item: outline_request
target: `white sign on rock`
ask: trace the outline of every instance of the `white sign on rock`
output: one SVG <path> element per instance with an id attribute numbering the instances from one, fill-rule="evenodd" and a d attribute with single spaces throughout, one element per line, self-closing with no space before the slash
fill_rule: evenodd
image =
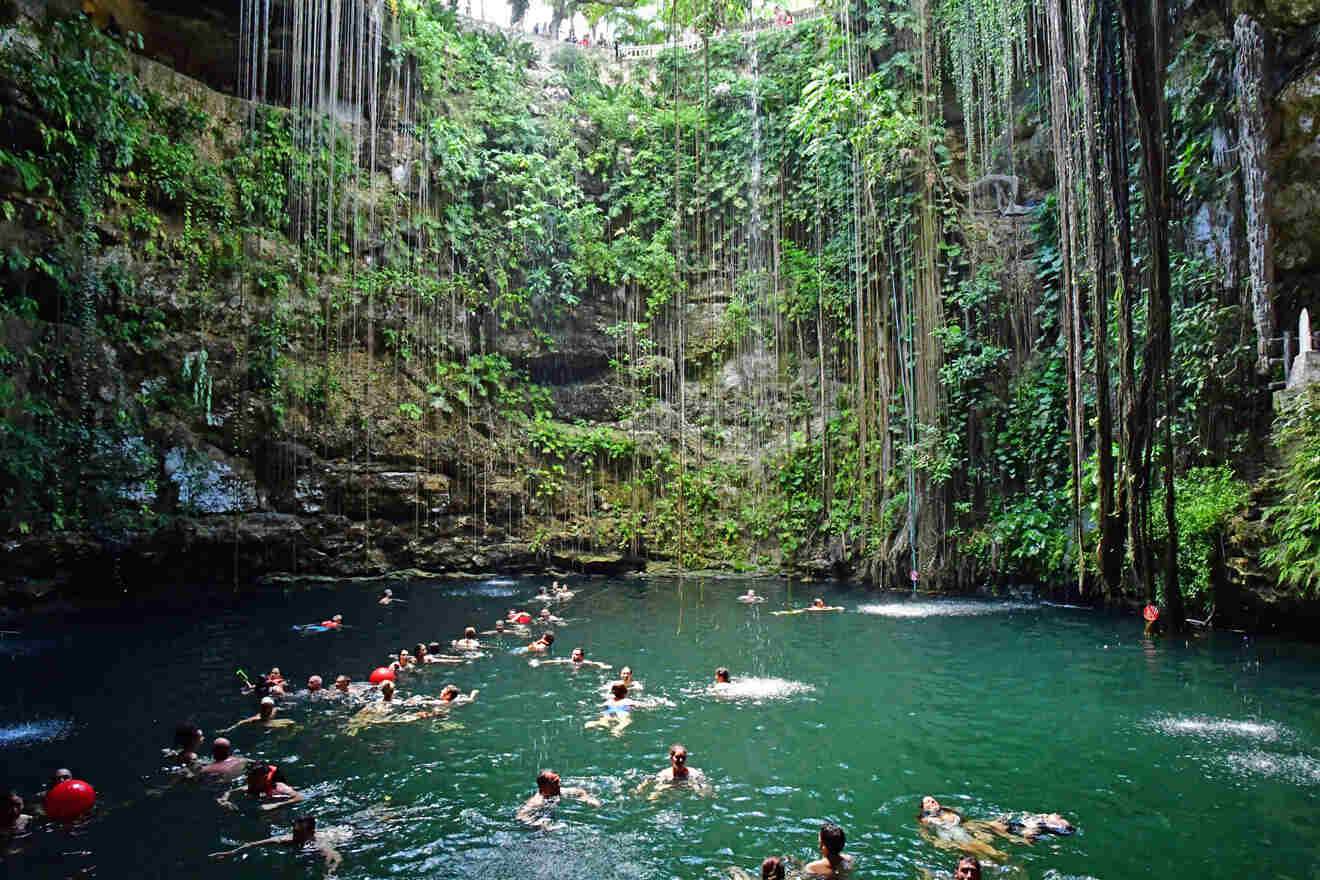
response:
<path id="1" fill-rule="evenodd" d="M 1308 310 L 1304 308 L 1301 311 L 1299 321 L 1299 343 L 1300 345 L 1299 354 L 1304 355 L 1312 350 L 1312 341 Z"/>

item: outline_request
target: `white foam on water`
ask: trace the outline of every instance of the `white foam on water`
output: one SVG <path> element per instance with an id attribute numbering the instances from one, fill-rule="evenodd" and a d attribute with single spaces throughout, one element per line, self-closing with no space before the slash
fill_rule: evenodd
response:
<path id="1" fill-rule="evenodd" d="M 72 730 L 72 723 L 66 720 L 56 720 L 52 719 L 20 723 L 16 725 L 0 727 L 0 746 L 13 746 L 30 743 L 60 740 Z"/>
<path id="2" fill-rule="evenodd" d="M 1320 784 L 1320 760 L 1304 755 L 1287 755 L 1254 750 L 1252 751 L 1231 753 L 1216 759 L 1215 763 L 1223 765 L 1230 771 L 1238 775 L 1249 776 L 1263 776 L 1281 779 L 1302 785 Z"/>
<path id="3" fill-rule="evenodd" d="M 977 616 L 1027 610 L 1038 607 L 1035 603 L 955 600 L 947 601 L 916 601 L 862 604 L 857 607 L 858 613 L 894 618 L 920 618 L 950 616 Z"/>
<path id="4" fill-rule="evenodd" d="M 784 699 L 793 696 L 814 691 L 816 687 L 806 683 L 776 678 L 748 677 L 736 678 L 730 683 L 713 684 L 707 689 L 707 693 L 720 699 L 741 700 L 763 700 Z"/>
<path id="5" fill-rule="evenodd" d="M 517 584 L 516 580 L 508 578 L 493 578 L 482 581 L 481 583 L 485 585 L 498 586 L 512 586 Z"/>
<path id="6" fill-rule="evenodd" d="M 1254 740 L 1258 742 L 1274 742 L 1289 738 L 1289 731 L 1283 726 L 1267 722 L 1248 721 L 1198 716 L 1177 717 L 1169 716 L 1152 720 L 1149 725 L 1160 732 L 1170 736 L 1190 736 L 1208 739 L 1220 739 L 1232 737 Z"/>

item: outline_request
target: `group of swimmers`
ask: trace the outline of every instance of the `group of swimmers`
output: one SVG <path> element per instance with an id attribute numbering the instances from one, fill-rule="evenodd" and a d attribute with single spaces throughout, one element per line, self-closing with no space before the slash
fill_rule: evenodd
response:
<path id="1" fill-rule="evenodd" d="M 969 819 L 927 795 L 916 818 L 920 835 L 940 848 L 957 850 L 964 854 L 953 875 L 956 880 L 981 880 L 980 857 L 1003 861 L 1008 856 L 995 847 L 998 839 L 1029 844 L 1045 834 L 1068 835 L 1076 829 L 1058 813 L 1005 815 L 989 820 Z M 235 755 L 231 741 L 222 734 L 213 741 L 209 762 L 199 755 L 205 735 L 195 723 L 178 724 L 168 761 L 192 777 L 224 783 L 244 780 L 216 800 L 226 809 L 239 810 L 237 800 L 248 800 L 263 812 L 289 807 L 306 799 L 290 783 L 278 765 Z M 309 676 L 305 695 L 312 699 L 341 698 L 362 703 L 345 728 L 353 736 L 368 724 L 401 723 L 436 717 L 477 698 L 477 689 L 465 694 L 454 684 L 447 684 L 436 698 L 419 695 L 396 700 L 396 683 L 391 677 L 365 686 L 341 674 L 328 689 L 319 675 Z M 566 622 L 543 607 L 538 616 L 514 607 L 490 630 L 480 633 L 471 625 L 452 643 L 448 654 L 439 642 L 417 643 L 413 652 L 403 649 L 389 658 L 388 669 L 397 679 L 431 664 L 462 664 L 486 656 L 480 636 L 530 638 L 530 624 L 561 625 Z M 278 846 L 317 852 L 332 873 L 343 860 L 332 844 L 350 832 L 342 828 L 318 831 L 313 816 L 295 816 L 290 835 L 263 839 L 211 854 L 214 859 L 226 858 L 254 848 Z M 584 788 L 562 786 L 558 772 L 543 768 L 536 778 L 537 791 L 516 810 L 516 818 L 529 827 L 551 829 L 556 805 L 566 796 L 598 808 L 602 802 Z M 669 765 L 644 780 L 634 791 L 654 801 L 670 789 L 683 788 L 704 796 L 714 791 L 704 772 L 688 765 L 688 750 L 679 742 L 669 748 Z M 254 684 L 240 671 L 247 692 L 259 695 L 258 711 L 219 732 L 225 734 L 247 725 L 273 729 L 293 727 L 294 721 L 278 717 L 277 697 L 289 696 L 289 684 L 277 666 Z M 643 687 L 626 665 L 616 680 L 605 686 L 608 695 L 599 717 L 585 722 L 586 729 L 601 728 L 618 737 L 631 724 L 633 707 L 646 704 L 631 696 Z M 840 826 L 828 822 L 819 828 L 817 844 L 821 858 L 796 866 L 803 876 L 831 878 L 845 873 L 853 864 L 853 856 L 843 853 L 846 837 Z M 568 659 L 544 659 L 556 639 L 549 629 L 515 653 L 535 655 L 528 662 L 531 667 L 566 664 L 575 668 L 613 669 L 610 664 L 586 659 L 583 648 L 574 648 Z M 21 796 L 10 791 L 0 822 L 0 833 L 21 834 L 32 824 Z M 761 880 L 784 880 L 789 861 L 773 855 L 761 863 Z M 574 594 L 556 582 L 535 597 L 541 601 L 566 601 Z M 817 598 L 808 606 L 775 614 L 844 611 Z M 715 671 L 715 689 L 731 685 L 730 671 L 722 666 Z M 750 605 L 766 601 L 751 588 L 737 600 Z M 382 606 L 401 602 L 387 588 L 378 600 Z M 51 788 L 73 776 L 63 768 L 52 777 Z M 751 880 L 747 872 L 735 867 L 729 871 L 734 880 Z M 342 627 L 341 614 L 320 624 L 328 629 Z"/>

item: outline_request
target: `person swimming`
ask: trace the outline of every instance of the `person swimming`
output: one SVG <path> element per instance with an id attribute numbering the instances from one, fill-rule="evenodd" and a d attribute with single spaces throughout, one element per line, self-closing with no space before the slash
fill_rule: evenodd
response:
<path id="1" fill-rule="evenodd" d="M 1001 829 L 1004 836 L 1015 835 L 1031 843 L 1043 835 L 1050 834 L 1064 836 L 1072 835 L 1077 830 L 1069 821 L 1057 813 L 1019 813 L 1003 815 L 988 823 L 989 827 L 996 830 Z"/>
<path id="2" fill-rule="evenodd" d="M 199 768 L 200 775 L 224 778 L 234 778 L 243 774 L 249 760 L 232 754 L 232 743 L 227 738 L 219 737 L 213 741 L 212 752 L 212 762 Z"/>
<path id="3" fill-rule="evenodd" d="M 258 762 L 254 762 L 245 769 L 245 784 L 227 792 L 216 801 L 229 810 L 239 809 L 232 801 L 232 795 L 241 793 L 261 803 L 260 810 L 267 811 L 285 807 L 304 800 L 303 796 L 290 786 L 277 765 Z"/>
<path id="4" fill-rule="evenodd" d="M 219 732 L 226 733 L 246 724 L 255 723 L 267 728 L 276 728 L 292 726 L 294 722 L 288 719 L 275 719 L 277 709 L 274 699 L 267 695 L 260 700 L 258 714 L 241 720 Z"/>
<path id="5" fill-rule="evenodd" d="M 548 828 L 552 822 L 554 809 L 563 797 L 571 797 L 581 801 L 592 807 L 601 807 L 601 802 L 581 787 L 563 787 L 559 774 L 552 770 L 542 769 L 537 778 L 537 792 L 533 795 L 518 809 L 516 816 L 519 821 L 531 827 Z"/>
<path id="6" fill-rule="evenodd" d="M 9 836 L 14 836 L 25 833 L 30 827 L 33 817 L 24 812 L 25 803 L 23 797 L 13 790 L 9 790 L 5 796 L 3 812 L 0 812 L 0 833 Z"/>
<path id="7" fill-rule="evenodd" d="M 550 632 L 546 632 L 540 638 L 520 650 L 524 653 L 546 653 L 552 645 L 555 639 L 554 634 Z"/>
<path id="8" fill-rule="evenodd" d="M 342 857 L 329 841 L 318 836 L 315 817 L 305 815 L 294 818 L 291 833 L 288 837 L 273 837 L 243 844 L 234 849 L 212 853 L 208 856 L 213 859 L 222 859 L 253 848 L 268 846 L 285 846 L 295 850 L 312 847 L 319 853 L 324 861 L 327 876 L 333 875 L 342 862 Z"/>
<path id="9" fill-rule="evenodd" d="M 847 839 L 842 827 L 832 823 L 825 823 L 820 828 L 818 835 L 818 846 L 822 858 L 803 865 L 803 874 L 829 878 L 838 877 L 853 867 L 854 861 L 852 856 L 842 852 Z"/>
<path id="10" fill-rule="evenodd" d="M 1006 854 L 994 848 L 992 842 L 996 836 L 1005 836 L 981 820 L 965 820 L 960 813 L 939 803 L 933 796 L 926 795 L 922 798 L 920 811 L 917 815 L 919 833 L 939 848 L 960 850 L 967 853 L 1002 861 L 1008 859 Z"/>
<path id="11" fill-rule="evenodd" d="M 812 604 L 803 608 L 791 610 L 784 610 L 772 612 L 775 615 L 793 615 L 805 613 L 820 612 L 831 612 L 836 611 L 841 612 L 846 609 L 842 606 L 825 606 L 823 598 L 818 597 L 813 600 Z"/>
<path id="12" fill-rule="evenodd" d="M 719 667 L 715 672 L 715 684 L 731 684 L 731 678 L 729 670 L 724 667 Z"/>
<path id="13" fill-rule="evenodd" d="M 621 681 L 615 681 L 611 687 L 611 698 L 604 706 L 600 717 L 584 724 L 584 729 L 595 728 L 604 728 L 609 730 L 612 735 L 620 736 L 627 727 L 631 724 L 633 705 L 629 698 L 628 686 Z"/>
<path id="14" fill-rule="evenodd" d="M 474 626 L 466 626 L 462 639 L 454 640 L 452 644 L 454 649 L 466 652 L 479 651 L 482 647 L 477 638 L 477 632 Z"/>
<path id="15" fill-rule="evenodd" d="M 543 608 L 540 612 L 538 618 L 538 622 L 543 625 L 562 625 L 567 622 L 562 618 L 556 616 L 551 613 L 549 608 Z"/>
<path id="16" fill-rule="evenodd" d="M 653 785 L 654 789 L 648 796 L 648 800 L 654 800 L 661 796 L 664 791 L 681 786 L 689 787 L 699 795 L 707 795 L 713 791 L 703 771 L 687 765 L 688 753 L 686 747 L 680 743 L 674 743 L 669 750 L 670 766 L 660 771 L 641 783 L 635 790 L 638 794 Z"/>
<path id="17" fill-rule="evenodd" d="M 561 664 L 572 664 L 575 668 L 594 667 L 604 670 L 612 669 L 612 665 L 594 661 L 586 660 L 583 648 L 575 647 L 571 652 L 570 659 L 561 658 L 550 660 L 542 660 L 534 659 L 528 662 L 532 666 L 539 666 Z"/>
<path id="18" fill-rule="evenodd" d="M 174 749 L 166 751 L 167 758 L 173 763 L 177 765 L 187 766 L 199 763 L 197 751 L 204 741 L 204 732 L 193 722 L 189 721 L 176 725 L 174 736 Z"/>
<path id="19" fill-rule="evenodd" d="M 406 604 L 407 601 L 394 597 L 391 589 L 387 588 L 383 590 L 381 597 L 380 597 L 377 604 L 384 606 L 396 603 L 402 604 Z"/>
<path id="20" fill-rule="evenodd" d="M 749 587 L 746 593 L 737 597 L 737 601 L 744 603 L 761 603 L 766 601 L 765 597 L 758 595 L 753 588 Z"/>

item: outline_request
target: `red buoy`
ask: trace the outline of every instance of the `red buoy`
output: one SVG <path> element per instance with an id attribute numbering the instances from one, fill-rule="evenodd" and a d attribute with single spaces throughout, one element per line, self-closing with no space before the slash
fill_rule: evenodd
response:
<path id="1" fill-rule="evenodd" d="M 61 821 L 74 819 L 91 810 L 95 801 L 95 791 L 91 785 L 82 780 L 67 780 L 53 787 L 45 796 L 45 812 L 50 818 Z"/>
<path id="2" fill-rule="evenodd" d="M 379 667 L 370 674 L 369 679 L 372 684 L 379 684 L 386 680 L 395 681 L 396 677 L 394 672 L 390 669 L 385 667 Z"/>
<path id="3" fill-rule="evenodd" d="M 1143 615 L 1146 621 L 1153 622 L 1159 618 L 1159 610 L 1153 605 L 1147 605 L 1144 610 Z"/>
<path id="4" fill-rule="evenodd" d="M 513 622 L 517 624 L 530 624 L 533 620 L 532 616 L 529 613 L 523 612 L 512 618 Z"/>

